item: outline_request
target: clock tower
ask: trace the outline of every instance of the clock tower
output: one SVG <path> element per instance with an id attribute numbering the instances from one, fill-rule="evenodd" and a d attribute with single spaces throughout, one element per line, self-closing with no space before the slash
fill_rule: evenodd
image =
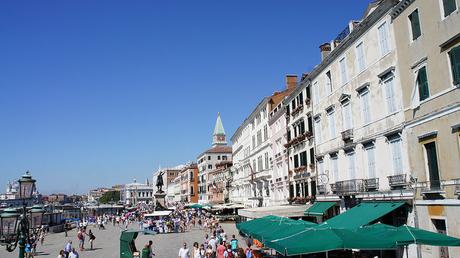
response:
<path id="1" fill-rule="evenodd" d="M 213 141 L 212 146 L 214 147 L 220 145 L 227 145 L 226 139 L 226 135 L 224 130 L 220 115 L 220 113 L 218 113 L 213 136 Z"/>

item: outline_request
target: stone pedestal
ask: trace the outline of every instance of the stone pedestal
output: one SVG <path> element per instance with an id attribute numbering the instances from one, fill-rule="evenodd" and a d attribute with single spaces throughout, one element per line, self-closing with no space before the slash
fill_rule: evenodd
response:
<path id="1" fill-rule="evenodd" d="M 155 210 L 157 210 L 166 209 L 167 207 L 165 199 L 166 193 L 162 192 L 161 193 L 157 192 L 155 194 L 154 192 L 155 202 L 155 206 L 156 204 Z M 158 205 L 162 206 L 163 207 L 158 207 Z"/>

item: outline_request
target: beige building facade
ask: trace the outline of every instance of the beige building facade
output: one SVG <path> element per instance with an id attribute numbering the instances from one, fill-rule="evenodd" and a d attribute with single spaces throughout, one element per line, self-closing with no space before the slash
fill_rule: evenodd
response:
<path id="1" fill-rule="evenodd" d="M 407 136 L 410 170 L 417 181 L 416 188 L 416 203 L 417 219 L 416 223 L 419 227 L 432 231 L 446 233 L 451 236 L 460 237 L 460 132 L 460 20 L 459 7 L 460 1 L 456 0 L 404 0 L 399 3 L 391 14 L 395 30 L 396 46 L 398 54 L 398 65 L 403 93 L 403 104 L 405 121 L 405 129 Z M 460 248 L 454 248 L 423 246 L 418 251 L 418 255 L 422 257 L 456 257 L 460 252 Z"/>

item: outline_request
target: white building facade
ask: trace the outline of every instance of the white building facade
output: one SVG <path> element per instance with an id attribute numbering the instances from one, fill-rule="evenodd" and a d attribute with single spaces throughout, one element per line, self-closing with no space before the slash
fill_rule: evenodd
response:
<path id="1" fill-rule="evenodd" d="M 153 186 L 150 184 L 145 183 L 147 184 L 137 183 L 135 179 L 133 183 L 125 184 L 120 193 L 121 200 L 124 204 L 132 206 L 136 206 L 138 204 L 149 204 L 153 203 Z"/>

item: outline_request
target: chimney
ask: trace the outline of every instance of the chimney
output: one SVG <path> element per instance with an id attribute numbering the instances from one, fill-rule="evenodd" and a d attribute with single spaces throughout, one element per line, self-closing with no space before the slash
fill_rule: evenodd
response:
<path id="1" fill-rule="evenodd" d="M 319 46 L 321 55 L 321 61 L 323 61 L 327 55 L 331 52 L 331 44 L 329 43 L 325 43 Z"/>
<path id="2" fill-rule="evenodd" d="M 296 87 L 297 85 L 297 75 L 286 75 L 286 89 L 292 89 Z"/>

